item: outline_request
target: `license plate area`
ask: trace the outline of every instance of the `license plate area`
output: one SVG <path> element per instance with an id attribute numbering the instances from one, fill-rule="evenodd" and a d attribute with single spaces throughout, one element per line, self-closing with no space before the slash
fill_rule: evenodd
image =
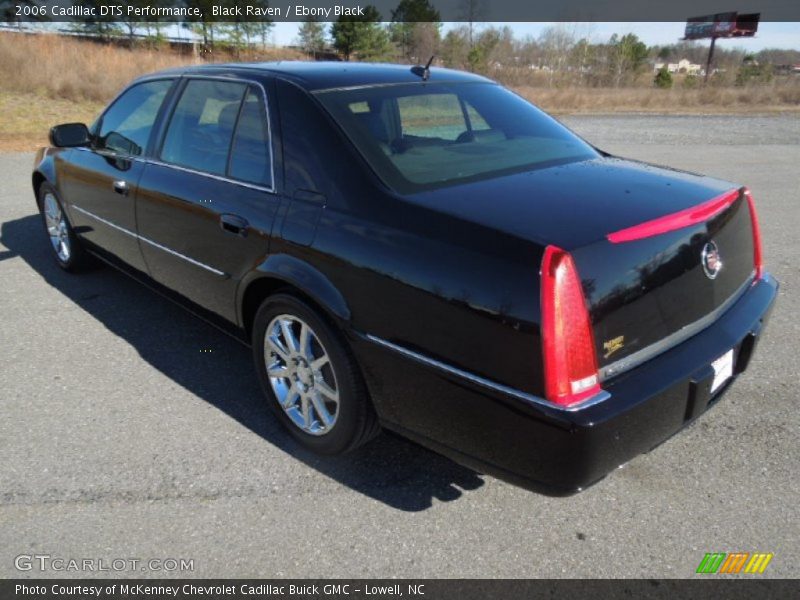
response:
<path id="1" fill-rule="evenodd" d="M 719 400 L 733 378 L 738 372 L 740 345 L 727 351 L 714 360 L 703 367 L 691 378 L 685 416 L 687 422 L 696 418 Z"/>
<path id="2" fill-rule="evenodd" d="M 730 349 L 724 354 L 712 362 L 711 366 L 714 372 L 710 390 L 709 390 L 712 395 L 720 389 L 733 375 L 734 359 L 734 350 Z"/>

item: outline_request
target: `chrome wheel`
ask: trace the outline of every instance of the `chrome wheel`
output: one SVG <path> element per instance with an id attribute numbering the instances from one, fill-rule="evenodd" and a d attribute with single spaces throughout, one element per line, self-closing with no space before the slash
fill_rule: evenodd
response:
<path id="1" fill-rule="evenodd" d="M 273 391 L 281 406 L 294 425 L 306 433 L 317 436 L 327 434 L 336 423 L 339 405 L 339 391 L 330 358 L 318 337 L 307 323 L 294 315 L 282 314 L 273 318 L 266 329 L 264 349 L 267 373 Z"/>
<path id="2" fill-rule="evenodd" d="M 68 224 L 59 204 L 55 197 L 52 193 L 47 193 L 44 198 L 43 208 L 46 227 L 53 248 L 60 261 L 66 263 L 70 260 L 71 253 L 70 239 L 69 237 Z"/>

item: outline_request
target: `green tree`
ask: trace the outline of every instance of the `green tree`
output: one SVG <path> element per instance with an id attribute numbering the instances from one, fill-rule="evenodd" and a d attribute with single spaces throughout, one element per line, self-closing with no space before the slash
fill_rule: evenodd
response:
<path id="1" fill-rule="evenodd" d="M 467 27 L 460 27 L 448 31 L 441 43 L 440 50 L 440 57 L 446 67 L 461 69 L 468 68 L 469 60 L 468 55 L 470 50 L 469 41 L 469 33 Z"/>
<path id="2" fill-rule="evenodd" d="M 618 87 L 624 83 L 632 82 L 647 60 L 649 55 L 647 46 L 633 33 L 629 33 L 619 38 L 616 34 L 612 35 L 609 44 L 611 50 L 610 57 L 610 64 L 613 84 Z"/>
<path id="3" fill-rule="evenodd" d="M 368 23 L 364 25 L 362 33 L 355 49 L 356 54 L 361 61 L 371 62 L 385 60 L 390 56 L 392 49 L 389 35 L 385 27 L 380 23 Z"/>
<path id="4" fill-rule="evenodd" d="M 384 28 L 380 25 L 381 15 L 373 5 L 365 6 L 362 16 L 341 16 L 336 22 L 332 24 L 330 32 L 334 47 L 347 61 L 354 54 L 375 56 L 381 53 L 389 45 Z"/>
<path id="5" fill-rule="evenodd" d="M 487 62 L 486 52 L 485 48 L 478 44 L 474 44 L 467 54 L 468 68 L 470 72 L 485 72 L 487 68 L 486 60 Z"/>
<path id="6" fill-rule="evenodd" d="M 664 89 L 668 89 L 672 87 L 673 83 L 673 79 L 671 74 L 665 65 L 662 68 L 658 70 L 655 76 L 654 81 L 655 86 Z"/>
<path id="7" fill-rule="evenodd" d="M 502 29 L 492 27 L 483 31 L 473 40 L 473 44 L 468 54 L 469 71 L 480 73 L 488 73 L 490 69 L 490 62 L 494 62 L 502 64 L 509 62 L 510 56 L 513 52 L 501 52 L 502 49 L 509 44 L 509 40 L 510 30 L 506 28 Z"/>
<path id="8" fill-rule="evenodd" d="M 312 18 L 303 22 L 299 29 L 298 34 L 300 45 L 304 52 L 315 57 L 317 53 L 323 51 L 326 41 L 325 29 L 324 24 L 317 19 Z"/>

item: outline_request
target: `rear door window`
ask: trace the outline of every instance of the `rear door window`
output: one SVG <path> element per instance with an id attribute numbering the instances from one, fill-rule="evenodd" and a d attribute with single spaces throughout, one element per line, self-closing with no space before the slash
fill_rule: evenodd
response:
<path id="1" fill-rule="evenodd" d="M 226 175 L 229 152 L 238 116 L 247 88 L 246 83 L 196 79 L 187 83 L 174 110 L 163 142 L 160 158 L 166 162 L 212 174 Z"/>
<path id="2" fill-rule="evenodd" d="M 268 123 L 265 106 L 262 96 L 252 85 L 248 91 L 241 109 L 232 145 L 228 171 L 228 175 L 232 178 L 272 188 L 272 165 Z"/>

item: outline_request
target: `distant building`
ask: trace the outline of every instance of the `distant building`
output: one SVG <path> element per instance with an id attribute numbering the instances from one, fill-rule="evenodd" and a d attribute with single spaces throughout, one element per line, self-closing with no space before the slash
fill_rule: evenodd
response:
<path id="1" fill-rule="evenodd" d="M 701 64 L 692 63 L 686 59 L 682 59 L 675 63 L 668 63 L 658 62 L 654 64 L 654 71 L 658 71 L 666 66 L 668 72 L 672 74 L 678 73 L 682 73 L 694 75 L 699 75 L 703 74 L 703 68 Z"/>

